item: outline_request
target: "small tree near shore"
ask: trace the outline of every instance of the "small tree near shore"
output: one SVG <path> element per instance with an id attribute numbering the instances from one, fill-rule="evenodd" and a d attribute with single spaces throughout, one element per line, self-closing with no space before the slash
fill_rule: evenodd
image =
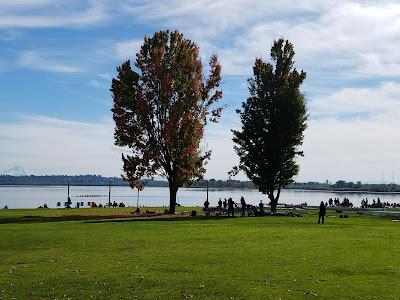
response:
<path id="1" fill-rule="evenodd" d="M 299 168 L 295 161 L 296 156 L 303 156 L 303 152 L 297 149 L 303 142 L 303 133 L 306 128 L 307 116 L 305 97 L 300 91 L 300 87 L 306 76 L 305 71 L 298 72 L 294 67 L 293 59 L 295 52 L 292 44 L 288 40 L 280 39 L 275 41 L 271 49 L 271 56 L 273 64 L 257 59 L 253 68 L 253 77 L 248 79 L 250 95 L 246 102 L 242 103 L 242 110 L 238 110 L 242 125 L 241 130 L 233 130 L 233 136 L 234 148 L 239 157 L 239 163 L 231 172 L 231 176 L 237 174 L 241 169 L 260 191 L 268 196 L 271 206 L 271 211 L 275 212 L 278 204 L 281 188 L 293 182 L 293 177 L 298 174 Z"/>
<path id="2" fill-rule="evenodd" d="M 114 104 L 112 111 L 115 124 L 115 145 L 129 148 L 130 153 L 122 156 L 124 173 L 123 178 L 128 181 L 132 188 L 136 187 L 139 180 L 157 175 L 164 177 L 168 180 L 170 192 L 170 213 L 175 213 L 177 190 L 184 185 L 189 185 L 201 179 L 205 171 L 205 165 L 211 155 L 211 151 L 201 151 L 200 145 L 207 122 L 218 122 L 223 108 L 215 105 L 222 96 L 222 91 L 218 89 L 221 78 L 221 68 L 216 55 L 211 56 L 209 64 L 209 77 L 205 79 L 197 45 L 190 40 L 186 39 L 178 32 L 161 31 L 156 33 L 151 37 L 145 37 L 144 42 L 136 56 L 135 68 L 133 69 L 129 60 L 117 68 L 118 76 L 112 80 L 112 89 Z"/>

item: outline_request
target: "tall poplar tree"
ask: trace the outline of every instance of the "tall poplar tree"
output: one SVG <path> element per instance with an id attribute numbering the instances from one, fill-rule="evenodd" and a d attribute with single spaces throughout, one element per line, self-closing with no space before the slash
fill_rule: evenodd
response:
<path id="1" fill-rule="evenodd" d="M 268 196 L 271 206 L 271 211 L 275 213 L 282 188 L 293 182 L 293 177 L 299 172 L 299 167 L 295 160 L 296 156 L 303 156 L 303 152 L 298 149 L 303 140 L 303 133 L 307 126 L 307 114 L 305 97 L 300 90 L 300 86 L 306 78 L 306 72 L 298 72 L 294 67 L 294 58 L 295 52 L 293 46 L 289 41 L 282 39 L 273 42 L 271 50 L 272 63 L 265 62 L 257 58 L 253 70 L 254 77 L 248 79 L 250 96 L 247 101 L 242 103 L 242 109 L 237 111 L 240 115 L 242 125 L 241 130 L 233 130 L 233 136 L 234 148 L 240 159 L 238 166 L 233 168 L 231 175 L 235 175 L 240 170 L 244 171 L 247 176 L 260 191 Z"/>
<path id="2" fill-rule="evenodd" d="M 199 49 L 196 44 L 178 32 L 161 31 L 156 33 L 151 37 L 145 37 L 144 42 L 136 56 L 135 68 L 132 68 L 129 59 L 117 68 L 118 76 L 112 80 L 112 89 L 114 104 L 112 111 L 116 126 L 114 136 L 116 145 L 129 148 L 129 154 L 122 156 L 124 173 L 123 178 L 127 180 L 132 188 L 136 187 L 141 179 L 156 176 L 163 176 L 168 180 L 170 193 L 170 213 L 175 213 L 177 190 L 184 185 L 188 185 L 202 178 L 205 171 L 205 165 L 211 154 L 211 151 L 201 151 L 200 145 L 207 122 L 218 122 L 223 108 L 215 105 L 222 96 L 222 91 L 218 89 L 221 78 L 221 68 L 216 55 L 211 56 L 209 63 L 209 76 L 205 78 L 201 61 L 199 57 Z"/>

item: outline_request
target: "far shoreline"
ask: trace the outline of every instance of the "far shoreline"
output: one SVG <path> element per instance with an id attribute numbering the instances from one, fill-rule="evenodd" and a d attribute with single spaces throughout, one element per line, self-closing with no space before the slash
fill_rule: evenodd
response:
<path id="1" fill-rule="evenodd" d="M 347 190 L 325 189 L 312 189 L 302 188 L 288 187 L 281 190 L 307 192 L 321 192 L 325 193 L 350 194 L 377 194 L 392 195 L 396 195 L 400 194 L 400 191 L 379 191 L 357 190 Z M 67 187 L 67 184 L 61 184 L 0 184 L 0 188 L 5 187 Z M 245 187 L 209 187 L 209 190 L 257 190 L 257 188 Z M 110 184 L 78 184 L 70 183 L 70 187 L 108 187 Z M 180 187 L 183 189 L 192 189 L 205 190 L 208 188 L 201 186 L 202 187 Z M 129 188 L 129 184 L 112 184 L 112 187 L 125 187 Z M 169 187 L 167 186 L 155 186 L 149 185 L 144 188 L 162 188 L 164 189 Z"/>

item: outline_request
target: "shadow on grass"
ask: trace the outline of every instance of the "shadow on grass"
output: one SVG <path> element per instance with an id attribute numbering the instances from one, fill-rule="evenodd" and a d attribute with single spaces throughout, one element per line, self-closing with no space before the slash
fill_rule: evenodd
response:
<path id="1" fill-rule="evenodd" d="M 178 216 L 174 217 L 155 217 L 157 218 L 152 217 L 132 218 L 121 218 L 94 220 L 92 221 L 90 220 L 84 223 L 100 223 L 121 222 L 158 222 L 179 221 L 194 221 L 215 220 L 221 220 L 232 219 L 232 217 L 222 216 L 211 216 L 213 217 L 199 216 L 194 217 L 190 216 Z"/>
<path id="2" fill-rule="evenodd" d="M 222 216 L 212 217 L 198 216 L 194 217 L 188 216 L 164 217 L 149 217 L 135 218 L 132 216 L 128 216 L 124 217 L 120 216 L 98 216 L 94 215 L 92 216 L 61 216 L 55 217 L 33 216 L 27 216 L 10 218 L 6 218 L 0 219 L 0 224 L 16 224 L 23 223 L 21 224 L 36 223 L 54 222 L 75 221 L 82 221 L 85 223 L 94 223 L 117 222 L 132 222 L 155 221 L 191 221 L 214 220 L 219 220 L 228 219 L 229 217 Z"/>
<path id="3" fill-rule="evenodd" d="M 52 222 L 75 221 L 97 220 L 104 219 L 114 219 L 117 217 L 111 216 L 82 216 L 74 215 L 76 216 L 71 215 L 73 216 L 59 216 L 55 217 L 33 216 L 27 216 L 10 218 L 6 218 L 0 219 L 0 224 L 21 223 L 33 223 Z"/>

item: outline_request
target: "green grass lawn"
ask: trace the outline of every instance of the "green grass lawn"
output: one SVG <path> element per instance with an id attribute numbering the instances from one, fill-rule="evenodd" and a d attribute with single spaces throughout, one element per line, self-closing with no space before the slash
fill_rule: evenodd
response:
<path id="1" fill-rule="evenodd" d="M 0 299 L 39 299 L 91 299 L 180 299 L 184 298 L 205 299 L 307 299 L 311 298 L 336 299 L 398 299 L 400 294 L 400 222 L 394 222 L 389 218 L 351 216 L 347 219 L 340 219 L 331 211 L 325 225 L 317 225 L 315 215 L 311 213 L 299 218 L 282 217 L 193 219 L 185 218 L 170 220 L 135 221 L 131 219 L 54 221 L 58 217 L 90 215 L 100 218 L 102 214 L 115 214 L 117 210 L 82 209 L 78 210 L 16 210 L 0 211 Z M 53 217 L 46 222 L 20 217 L 27 216 Z M 133 209 L 125 208 L 127 213 Z"/>

